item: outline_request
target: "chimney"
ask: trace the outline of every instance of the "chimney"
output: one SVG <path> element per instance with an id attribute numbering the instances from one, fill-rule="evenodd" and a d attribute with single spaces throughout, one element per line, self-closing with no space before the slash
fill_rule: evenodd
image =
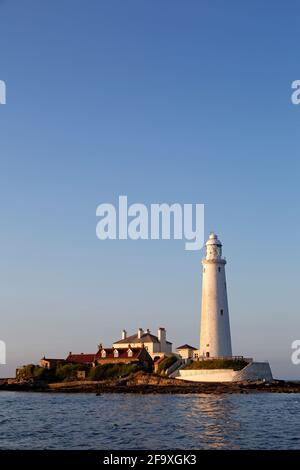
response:
<path id="1" fill-rule="evenodd" d="M 141 328 L 139 328 L 137 334 L 138 338 L 140 339 L 142 337 L 143 333 L 143 329 Z"/>
<path id="2" fill-rule="evenodd" d="M 161 327 L 159 328 L 158 329 L 158 339 L 160 343 L 160 352 L 167 352 L 165 351 L 166 347 L 166 332 L 165 328 Z"/>
<path id="3" fill-rule="evenodd" d="M 122 340 L 126 339 L 127 337 L 127 332 L 124 328 L 122 331 Z"/>
<path id="4" fill-rule="evenodd" d="M 146 331 L 148 335 L 149 333 L 150 335 L 150 329 L 148 327 Z"/>

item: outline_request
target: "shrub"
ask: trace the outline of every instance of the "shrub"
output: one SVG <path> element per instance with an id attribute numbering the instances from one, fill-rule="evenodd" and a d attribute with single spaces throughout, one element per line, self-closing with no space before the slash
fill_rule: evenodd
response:
<path id="1" fill-rule="evenodd" d="M 242 359 L 236 359 L 232 358 L 234 359 L 212 359 L 200 361 L 194 361 L 189 364 L 185 367 L 186 370 L 197 369 L 227 369 L 240 370 L 244 368 L 248 363 L 248 362 Z"/>
<path id="2" fill-rule="evenodd" d="M 55 368 L 50 369 L 41 367 L 37 365 L 32 364 L 28 364 L 19 369 L 18 374 L 18 379 L 23 380 L 44 380 L 48 382 L 53 382 L 68 381 L 77 380 L 77 370 L 85 370 L 86 372 L 90 370 L 90 366 L 79 364 L 69 364 L 59 365 Z"/>
<path id="3" fill-rule="evenodd" d="M 115 378 L 125 377 L 129 375 L 134 372 L 138 371 L 140 369 L 137 365 L 133 364 L 115 364 L 109 363 L 111 364 L 107 364 L 99 365 L 95 367 L 90 369 L 88 378 L 91 380 L 103 380 Z"/>
<path id="4" fill-rule="evenodd" d="M 78 364 L 63 364 L 65 365 L 61 365 L 57 366 L 55 376 L 56 374 L 56 379 L 59 381 L 68 381 L 77 380 L 77 372 L 78 370 L 82 370 L 89 371 L 90 367 L 86 365 Z"/>
<path id="5" fill-rule="evenodd" d="M 35 366 L 33 372 L 33 378 L 37 380 L 42 380 L 51 381 L 55 380 L 55 369 L 49 369 L 38 366 Z"/>
<path id="6" fill-rule="evenodd" d="M 23 373 L 25 377 L 32 378 L 34 374 L 34 370 L 36 366 L 33 364 L 29 364 L 22 367 L 22 375 Z"/>
<path id="7" fill-rule="evenodd" d="M 45 380 L 49 381 L 54 379 L 55 377 L 55 369 L 48 369 L 32 364 L 27 364 L 29 365 L 24 365 L 18 372 L 18 378 L 22 380 L 31 380 L 29 379 L 38 380 Z"/>
<path id="8" fill-rule="evenodd" d="M 166 370 L 170 367 L 177 361 L 177 357 L 175 356 L 169 356 L 171 357 L 166 357 L 164 360 L 160 362 L 157 369 L 157 373 L 162 375 L 165 374 Z"/>

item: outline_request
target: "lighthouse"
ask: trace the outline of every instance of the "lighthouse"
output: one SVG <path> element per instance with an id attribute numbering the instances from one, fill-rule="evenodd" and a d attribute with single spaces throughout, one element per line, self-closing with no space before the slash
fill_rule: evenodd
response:
<path id="1" fill-rule="evenodd" d="M 178 368 L 173 371 L 170 376 L 180 380 L 199 382 L 230 382 L 253 381 L 261 380 L 271 382 L 273 378 L 269 362 L 256 361 L 252 358 L 240 356 L 232 356 L 231 338 L 228 305 L 225 269 L 226 261 L 222 256 L 222 244 L 215 233 L 211 233 L 206 243 L 206 255 L 202 261 L 203 269 L 202 302 L 200 337 L 200 346 L 199 350 L 187 345 L 178 349 L 181 359 L 194 362 L 192 367 L 183 367 L 181 362 Z M 208 358 L 218 358 L 220 361 L 207 361 Z M 190 351 L 187 359 L 186 350 Z"/>
<path id="2" fill-rule="evenodd" d="M 202 300 L 200 338 L 200 356 L 209 357 L 232 357 L 232 352 L 229 315 L 228 306 L 226 280 L 225 269 L 226 261 L 222 256 L 222 244 L 215 233 L 211 233 L 206 243 L 206 256 L 202 261 L 203 269 Z"/>

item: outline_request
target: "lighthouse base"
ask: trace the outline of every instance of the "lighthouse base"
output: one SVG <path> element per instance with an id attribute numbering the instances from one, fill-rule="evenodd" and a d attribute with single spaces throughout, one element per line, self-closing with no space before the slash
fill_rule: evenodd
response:
<path id="1" fill-rule="evenodd" d="M 273 381 L 273 378 L 270 366 L 268 362 L 251 362 L 241 370 L 235 371 L 231 369 L 179 369 L 173 377 L 180 380 L 199 382 L 231 382 L 254 381 L 264 381 L 269 382 Z"/>

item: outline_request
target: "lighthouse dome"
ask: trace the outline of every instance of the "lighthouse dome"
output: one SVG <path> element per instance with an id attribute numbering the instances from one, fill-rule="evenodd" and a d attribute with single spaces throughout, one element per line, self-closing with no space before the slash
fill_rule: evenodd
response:
<path id="1" fill-rule="evenodd" d="M 211 232 L 208 239 L 206 243 L 207 247 L 209 245 L 213 245 L 222 246 L 222 245 L 216 234 L 213 232 Z"/>

